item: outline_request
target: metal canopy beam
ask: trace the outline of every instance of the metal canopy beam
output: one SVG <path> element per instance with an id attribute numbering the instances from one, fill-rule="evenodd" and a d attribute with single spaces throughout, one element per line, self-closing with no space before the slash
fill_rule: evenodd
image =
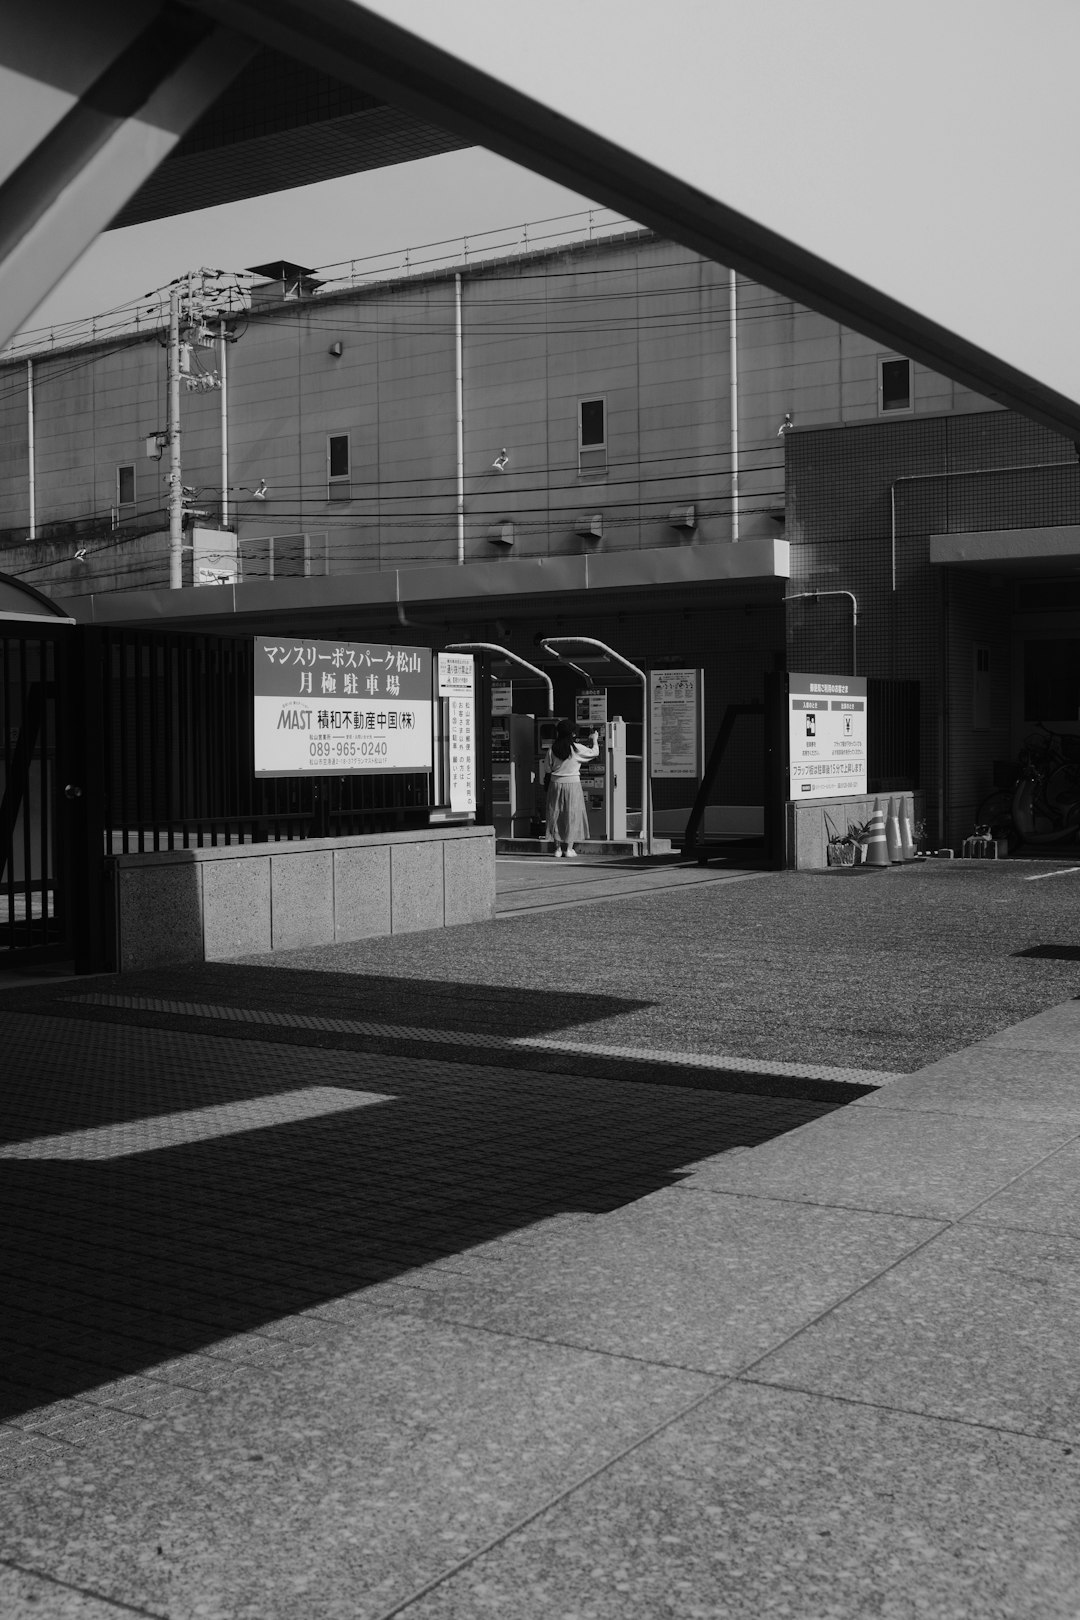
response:
<path id="1" fill-rule="evenodd" d="M 199 10 L 282 51 L 405 108 L 425 122 L 437 124 L 621 212 L 710 259 L 734 269 L 1075 440 L 1080 440 L 1080 405 L 936 323 L 646 161 L 349 0 L 191 0 Z"/>
<path id="2" fill-rule="evenodd" d="M 0 344 L 6 343 L 187 130 L 240 71 L 256 49 L 250 41 L 179 6 L 146 7 L 147 26 L 118 44 L 112 60 L 0 183 Z M 49 52 L 48 24 L 57 22 L 46 5 L 35 43 L 43 59 Z M 18 78 L 24 87 L 38 76 L 32 59 L 18 62 Z M 10 69 L 10 60 L 0 45 L 0 66 Z M 39 78 L 48 82 L 44 65 Z"/>

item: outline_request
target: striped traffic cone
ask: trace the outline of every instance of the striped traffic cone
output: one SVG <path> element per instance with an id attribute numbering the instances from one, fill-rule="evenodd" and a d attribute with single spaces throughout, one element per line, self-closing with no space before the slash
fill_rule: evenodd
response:
<path id="1" fill-rule="evenodd" d="M 885 823 L 886 839 L 890 864 L 903 864 L 903 855 L 897 804 L 896 798 L 890 798 Z"/>
<path id="2" fill-rule="evenodd" d="M 868 830 L 864 838 L 865 855 L 863 864 L 873 867 L 888 867 L 890 863 L 884 817 L 878 800 L 875 804 Z"/>
<path id="3" fill-rule="evenodd" d="M 906 800 L 901 798 L 899 802 L 899 821 L 902 855 L 905 862 L 910 863 L 915 861 L 916 855 L 910 819 L 908 813 Z"/>

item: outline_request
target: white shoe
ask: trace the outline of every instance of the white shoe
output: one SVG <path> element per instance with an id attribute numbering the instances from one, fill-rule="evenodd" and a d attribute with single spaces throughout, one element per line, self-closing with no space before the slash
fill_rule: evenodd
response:
<path id="1" fill-rule="evenodd" d="M 562 858 L 563 852 L 560 848 L 556 847 L 553 853 L 555 858 Z"/>
<path id="2" fill-rule="evenodd" d="M 566 848 L 565 855 L 569 858 L 577 858 L 577 851 L 572 848 Z"/>

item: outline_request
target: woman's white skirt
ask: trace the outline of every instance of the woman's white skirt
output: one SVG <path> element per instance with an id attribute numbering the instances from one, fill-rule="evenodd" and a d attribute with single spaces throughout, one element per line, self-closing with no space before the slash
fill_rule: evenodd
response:
<path id="1" fill-rule="evenodd" d="M 570 845 L 589 838 L 589 828 L 583 790 L 579 779 L 550 776 L 548 785 L 547 800 L 547 823 L 548 837 L 559 844 Z"/>

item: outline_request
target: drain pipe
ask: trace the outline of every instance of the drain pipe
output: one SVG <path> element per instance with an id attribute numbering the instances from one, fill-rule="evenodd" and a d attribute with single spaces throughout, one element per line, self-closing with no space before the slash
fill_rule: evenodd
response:
<path id="1" fill-rule="evenodd" d="M 852 603 L 852 676 L 857 676 L 857 638 L 858 604 L 853 592 L 846 590 L 825 590 L 799 593 L 795 593 L 784 598 L 784 603 L 796 600 L 816 601 L 823 597 L 832 596 L 846 596 Z"/>
<path id="2" fill-rule="evenodd" d="M 464 443 L 463 363 L 462 282 L 461 273 L 455 273 L 455 371 L 456 393 L 456 480 L 457 564 L 462 565 L 465 561 Z"/>
<path id="3" fill-rule="evenodd" d="M 736 271 L 729 268 L 729 401 L 730 423 L 730 482 L 732 513 L 731 541 L 735 543 L 739 542 L 739 435 L 738 412 L 738 350 L 737 327 L 737 286 Z"/>
<path id="4" fill-rule="evenodd" d="M 36 540 L 36 486 L 35 441 L 34 389 L 33 360 L 27 359 L 27 418 L 28 440 L 28 472 L 29 540 Z"/>

